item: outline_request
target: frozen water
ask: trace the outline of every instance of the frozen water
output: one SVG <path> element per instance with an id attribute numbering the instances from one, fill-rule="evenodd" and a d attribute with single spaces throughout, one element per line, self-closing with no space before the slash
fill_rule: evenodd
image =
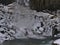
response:
<path id="1" fill-rule="evenodd" d="M 8 6 L 3 6 L 3 5 L 2 6 L 0 5 L 1 7 L 3 7 L 3 8 L 1 8 L 1 11 L 0 11 L 0 25 L 2 25 L 0 26 L 0 32 L 2 31 L 1 35 L 0 35 L 0 37 L 2 37 L 1 35 L 2 35 L 2 33 L 5 33 L 3 35 L 4 38 L 1 38 L 5 40 L 12 40 L 12 39 L 28 39 L 28 38 L 35 38 L 35 39 L 45 39 L 46 37 L 43 36 L 52 36 L 52 30 L 55 30 L 53 28 L 55 28 L 54 26 L 56 25 L 58 25 L 58 27 L 55 27 L 58 28 L 58 31 L 60 29 L 59 27 L 59 25 L 58 25 L 60 22 L 59 22 L 59 19 L 58 16 L 56 17 L 56 16 L 47 13 L 43 13 L 43 12 L 36 12 L 36 11 L 32 10 L 27 7 L 22 6 L 16 3 L 15 1 L 14 3 L 10 4 Z M 5 37 L 7 37 L 7 39 L 5 39 Z M 1 18 L 3 18 L 2 20 Z M 5 34 L 6 36 L 4 36 Z M 7 35 L 9 36 L 7 37 Z M 17 0 L 18 3 L 18 0 Z"/>
<path id="2" fill-rule="evenodd" d="M 56 44 L 60 45 L 60 39 L 58 39 L 54 41 L 54 44 Z"/>

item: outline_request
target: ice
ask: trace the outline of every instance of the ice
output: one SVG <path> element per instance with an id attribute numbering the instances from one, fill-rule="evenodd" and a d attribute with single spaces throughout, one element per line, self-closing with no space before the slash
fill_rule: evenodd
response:
<path id="1" fill-rule="evenodd" d="M 54 44 L 56 44 L 60 45 L 60 39 L 58 39 L 54 41 Z"/>
<path id="2" fill-rule="evenodd" d="M 45 39 L 47 36 L 52 36 L 52 31 L 54 30 L 56 30 L 52 28 L 56 28 L 53 26 L 57 25 L 57 27 L 56 27 L 59 32 L 60 28 L 60 27 L 59 23 L 60 25 L 59 18 L 60 17 L 52 15 L 48 13 L 38 12 L 37 12 L 34 10 L 32 10 L 27 7 L 25 7 L 21 5 L 17 4 L 19 2 L 16 3 L 15 1 L 14 3 L 7 5 L 9 6 L 0 5 L 0 7 L 2 7 L 4 8 L 1 8 L 0 13 L 0 26 L 1 24 L 0 29 L 0 35 L 1 33 L 0 37 L 2 37 L 3 34 L 3 38 L 0 38 L 2 41 L 6 40 L 20 39 L 27 39 L 31 38 L 40 39 Z M 1 32 L 2 30 L 2 34 Z M 45 35 L 46 37 L 44 37 Z M 17 0 L 17 1 L 18 1 L 19 0 Z M 27 3 L 28 3 L 28 2 L 27 1 Z M 3 12 L 2 13 L 2 11 L 3 11 Z M 53 17 L 53 18 L 52 19 L 52 17 Z M 2 39 L 3 39 L 4 40 L 2 40 Z"/>

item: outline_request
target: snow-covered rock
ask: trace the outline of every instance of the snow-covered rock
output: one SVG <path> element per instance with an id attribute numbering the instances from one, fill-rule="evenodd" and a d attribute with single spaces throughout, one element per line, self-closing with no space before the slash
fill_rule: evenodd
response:
<path id="1" fill-rule="evenodd" d="M 60 39 L 58 39 L 53 42 L 53 43 L 59 45 L 60 45 Z"/>
<path id="2" fill-rule="evenodd" d="M 31 38 L 40 39 L 44 39 L 47 38 L 43 36 L 52 36 L 52 31 L 54 30 L 56 30 L 52 28 L 56 28 L 53 26 L 57 25 L 57 28 L 56 26 L 57 30 L 59 30 L 60 28 L 59 22 L 60 24 L 58 16 L 56 16 L 46 13 L 41 12 L 37 12 L 33 10 L 28 9 L 30 8 L 24 7 L 16 3 L 11 3 L 13 4 L 10 4 L 7 6 L 0 5 L 0 7 L 2 7 L 4 8 L 1 8 L 0 13 L 0 26 L 1 24 L 0 29 L 0 33 L 1 35 L 0 36 L 1 38 L 3 34 L 3 37 L 2 39 L 0 38 L 1 39 L 0 42 L 3 38 L 3 41 L 6 40 L 11 40 L 16 38 L 17 39 L 26 39 Z M 52 17 L 53 17 L 53 18 L 52 19 Z M 3 32 L 1 32 L 1 31 L 2 31 Z"/>

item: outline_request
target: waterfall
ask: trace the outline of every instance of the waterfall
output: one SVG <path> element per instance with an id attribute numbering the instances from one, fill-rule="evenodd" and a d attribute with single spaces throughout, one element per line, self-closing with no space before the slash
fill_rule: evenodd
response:
<path id="1" fill-rule="evenodd" d="M 17 4 L 19 4 L 25 6 L 29 6 L 29 0 L 16 0 Z"/>

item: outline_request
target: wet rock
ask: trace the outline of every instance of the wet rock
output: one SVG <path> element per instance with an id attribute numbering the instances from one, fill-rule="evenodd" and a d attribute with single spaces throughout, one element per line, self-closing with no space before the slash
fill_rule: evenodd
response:
<path id="1" fill-rule="evenodd" d="M 4 5 L 7 5 L 12 3 L 16 0 L 8 0 L 10 1 L 6 0 L 1 0 L 0 3 Z"/>

